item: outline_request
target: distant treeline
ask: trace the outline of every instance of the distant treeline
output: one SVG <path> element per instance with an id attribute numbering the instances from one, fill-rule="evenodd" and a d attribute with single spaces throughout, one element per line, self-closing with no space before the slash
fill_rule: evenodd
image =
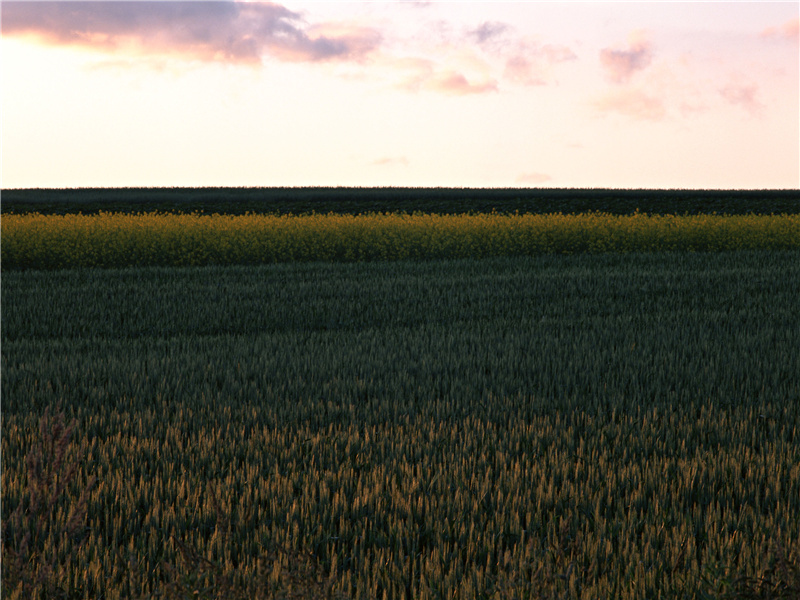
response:
<path id="1" fill-rule="evenodd" d="M 122 213 L 159 212 L 239 214 L 295 214 L 324 213 L 353 214 L 378 212 L 458 214 L 465 213 L 529 213 L 533 214 L 599 212 L 621 215 L 631 214 L 637 211 L 648 214 L 800 214 L 800 190 L 638 190 L 634 189 L 428 188 L 277 187 L 249 188 L 93 188 L 71 189 L 3 189 L 0 198 L 0 209 L 3 213 L 90 214 L 101 211 Z"/>

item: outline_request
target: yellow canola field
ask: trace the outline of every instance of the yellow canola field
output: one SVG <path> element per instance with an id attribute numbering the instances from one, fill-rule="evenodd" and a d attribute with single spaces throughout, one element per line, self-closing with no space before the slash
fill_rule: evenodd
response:
<path id="1" fill-rule="evenodd" d="M 656 251 L 712 251 L 750 249 L 800 249 L 800 215 L 759 216 L 675 215 L 650 216 L 639 213 L 623 216 L 600 213 L 568 214 L 473 214 L 451 215 L 428 214 L 304 215 L 300 216 L 168 214 L 162 213 L 127 214 L 103 213 L 92 215 L 7 214 L 0 219 L 2 267 L 42 269 L 168 265 L 245 264 L 299 261 L 350 261 L 484 257 L 557 253 Z"/>

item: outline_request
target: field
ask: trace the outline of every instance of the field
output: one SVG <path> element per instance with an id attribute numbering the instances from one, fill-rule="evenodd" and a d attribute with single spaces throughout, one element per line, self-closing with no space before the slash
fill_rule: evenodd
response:
<path id="1" fill-rule="evenodd" d="M 587 598 L 797 598 L 800 586 L 800 254 L 795 247 L 684 252 L 672 250 L 552 253 L 466 258 L 312 260 L 231 265 L 76 268 L 70 264 L 8 264 L 8 216 L 4 205 L 2 252 L 2 492 L 4 596 L 39 598 Z M 644 219 L 644 215 L 607 211 L 605 218 Z M 413 223 L 414 213 L 381 216 Z M 168 216 L 209 223 L 199 214 Z M 767 218 L 769 210 L 742 219 Z"/>
<path id="2" fill-rule="evenodd" d="M 32 268 L 39 269 L 90 267 L 223 265 L 285 262 L 479 258 L 557 253 L 657 251 L 695 251 L 800 249 L 800 215 L 668 215 L 583 213 L 574 215 L 552 214 L 466 214 L 454 215 L 393 213 L 357 215 L 287 215 L 123 214 L 101 212 L 91 215 L 9 214 L 2 219 L 4 269 Z"/>
<path id="3" fill-rule="evenodd" d="M 2 209 L 4 214 L 40 213 L 46 214 L 167 212 L 240 215 L 244 214 L 299 215 L 315 214 L 418 213 L 451 214 L 473 213 L 528 214 L 571 214 L 599 212 L 617 215 L 629 215 L 638 212 L 657 215 L 746 214 L 771 215 L 800 213 L 800 190 L 680 190 L 517 188 L 358 188 L 336 187 L 280 188 L 203 188 L 164 188 L 12 189 L 2 191 Z"/>

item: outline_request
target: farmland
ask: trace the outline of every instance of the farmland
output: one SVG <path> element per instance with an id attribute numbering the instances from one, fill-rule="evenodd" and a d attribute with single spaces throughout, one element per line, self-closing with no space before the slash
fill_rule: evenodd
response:
<path id="1" fill-rule="evenodd" d="M 450 215 L 466 213 L 535 214 L 571 214 L 599 212 L 616 215 L 628 215 L 639 212 L 651 215 L 754 214 L 763 215 L 800 214 L 800 189 L 773 190 L 600 189 L 532 188 L 352 188 L 345 187 L 163 188 L 3 189 L 2 201 L 4 214 L 38 213 L 43 214 L 149 213 L 162 212 L 239 215 L 248 214 L 299 215 L 336 213 L 354 215 L 372 213 L 427 213 Z"/>
<path id="2" fill-rule="evenodd" d="M 2 223 L 4 269 L 30 268 L 39 269 L 90 267 L 222 265 L 283 262 L 442 259 L 582 253 L 587 252 L 765 250 L 800 249 L 800 215 L 649 215 L 637 212 L 629 216 L 603 213 L 559 214 L 463 214 L 457 215 L 385 213 L 354 215 L 218 215 L 157 213 L 123 214 L 102 212 L 91 215 L 43 215 L 39 213 L 5 216 Z"/>
<path id="3" fill-rule="evenodd" d="M 3 506 L 4 544 L 20 539 L 21 530 L 35 531 L 33 557 L 57 565 L 47 580 L 76 597 L 233 597 L 233 588 L 246 598 L 275 589 L 326 590 L 333 596 L 363 598 L 720 598 L 768 584 L 789 594 L 800 529 L 800 324 L 798 251 L 782 249 L 705 252 L 618 252 L 356 262 L 292 262 L 256 265 L 7 270 L 4 232 L 2 295 Z M 58 406 L 77 423 L 66 457 L 77 465 L 74 478 L 41 525 L 8 519 L 20 504 L 33 507 L 27 455 L 44 434 L 37 427 L 46 408 Z M 86 486 L 85 520 L 73 535 L 56 535 Z"/>

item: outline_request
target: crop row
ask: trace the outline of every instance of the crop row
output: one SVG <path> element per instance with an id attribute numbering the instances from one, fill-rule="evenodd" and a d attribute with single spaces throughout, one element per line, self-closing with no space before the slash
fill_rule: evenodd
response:
<path id="1" fill-rule="evenodd" d="M 456 261 L 284 264 L 247 267 L 155 268 L 3 273 L 2 286 L 3 503 L 4 545 L 20 537 L 13 510 L 30 505 L 30 469 L 23 458 L 38 442 L 37 423 L 46 407 L 59 405 L 78 422 L 69 456 L 79 462 L 75 478 L 58 502 L 34 549 L 59 565 L 52 578 L 76 597 L 164 597 L 174 570 L 198 589 L 213 585 L 208 567 L 254 597 L 293 569 L 289 556 L 309 556 L 315 568 L 313 581 L 329 583 L 332 594 L 355 598 L 699 598 L 723 580 L 776 572 L 781 547 L 800 540 L 800 308 L 795 300 L 800 268 L 797 251 L 545 256 Z M 53 534 L 94 476 L 85 504 L 82 541 Z M 186 548 L 196 561 L 180 562 Z"/>
<path id="2" fill-rule="evenodd" d="M 560 253 L 653 251 L 673 250 L 702 251 L 761 249 L 792 249 L 800 247 L 800 215 L 761 216 L 675 215 L 650 216 L 638 213 L 626 216 L 595 213 L 571 215 L 429 214 L 309 215 L 303 216 L 166 214 L 152 213 L 135 215 L 108 213 L 92 215 L 6 215 L 2 220 L 2 257 L 4 269 L 32 268 L 36 269 L 170 265 L 247 264 L 300 261 L 342 261 L 475 258 Z"/>
<path id="3" fill-rule="evenodd" d="M 620 215 L 638 212 L 650 214 L 800 214 L 800 190 L 700 190 L 512 188 L 479 189 L 471 188 L 349 188 L 345 187 L 253 188 L 202 188 L 111 188 L 3 190 L 3 211 L 7 213 L 86 214 L 101 212 L 160 212 L 240 214 L 291 214 L 330 213 L 345 214 L 415 212 L 444 214 L 479 213 L 529 213 L 533 214 L 602 212 Z"/>

